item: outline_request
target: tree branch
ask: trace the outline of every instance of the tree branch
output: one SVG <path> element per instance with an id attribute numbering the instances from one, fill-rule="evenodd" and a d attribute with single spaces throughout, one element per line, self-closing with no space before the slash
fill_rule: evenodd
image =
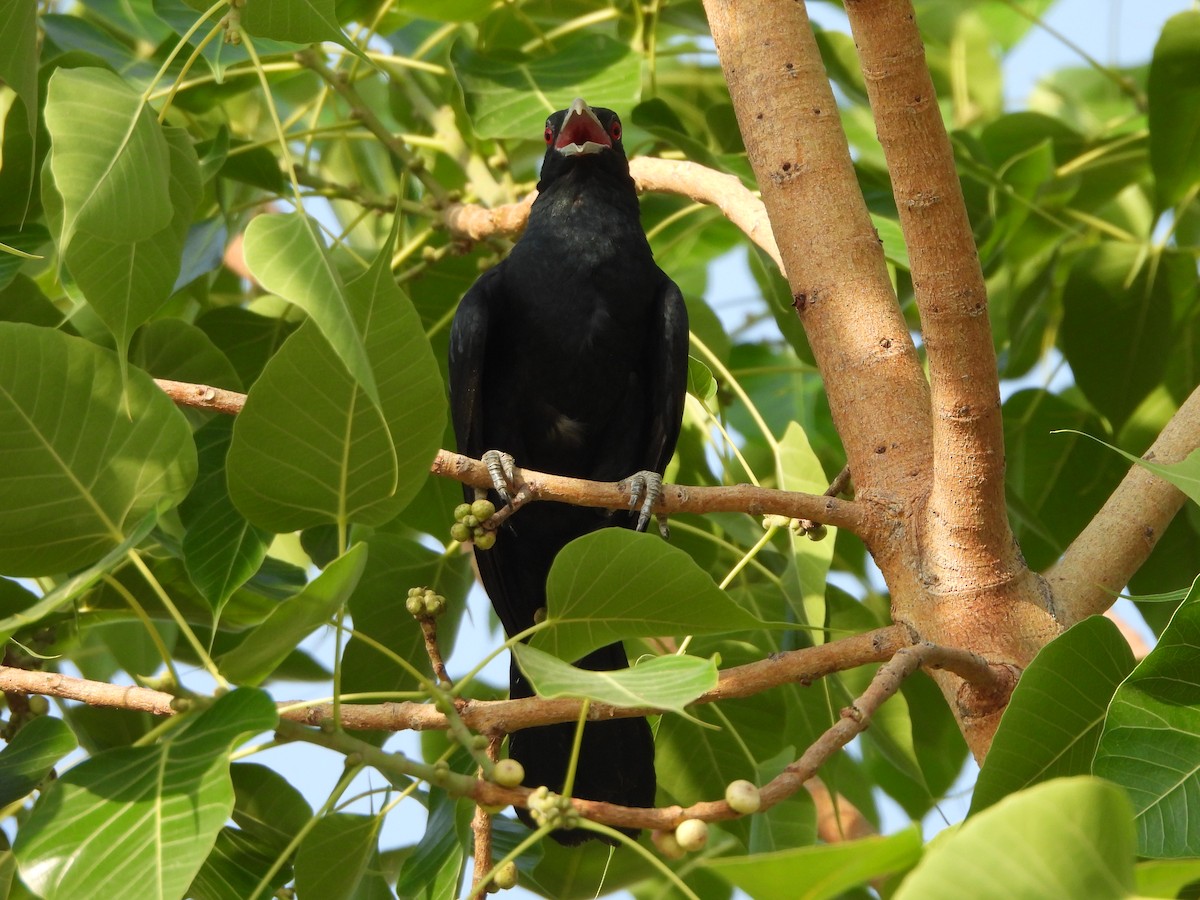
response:
<path id="1" fill-rule="evenodd" d="M 336 72 L 326 65 L 316 50 L 310 48 L 297 52 L 296 58 L 299 63 L 314 72 L 341 96 L 350 107 L 352 117 L 362 122 L 380 141 L 396 160 L 419 180 L 436 204 L 444 205 L 450 196 L 443 185 L 427 170 L 424 160 L 411 151 L 405 143 L 388 129 L 361 96 L 345 72 Z"/>
<path id="2" fill-rule="evenodd" d="M 878 135 L 884 152 L 908 252 L 913 283 L 929 362 L 931 387 L 933 482 L 925 521 L 927 564 L 936 575 L 939 568 L 953 570 L 956 578 L 975 577 L 993 584 L 1024 568 L 1008 523 L 1004 483 L 1004 451 L 997 367 L 987 309 L 986 289 L 951 148 L 929 71 L 911 0 L 851 0 L 845 6 L 859 55 Z"/>
<path id="3" fill-rule="evenodd" d="M 1186 496 L 1174 486 L 1141 467 L 1134 465 L 1102 508 L 1045 575 L 1053 593 L 1056 612 L 1064 627 L 1107 609 L 1150 554 L 1162 533 L 1186 500 Z M 1181 406 L 1143 457 L 1161 463 L 1180 462 L 1200 445 L 1200 390 L 1198 386 Z"/>
<path id="4" fill-rule="evenodd" d="M 899 690 L 902 681 L 933 657 L 937 648 L 925 644 L 915 647 L 899 647 L 882 666 L 858 700 L 842 711 L 839 719 L 795 762 L 762 788 L 762 809 L 768 809 L 800 790 L 822 764 L 866 728 L 880 705 Z M 286 740 L 301 740 L 346 754 L 357 754 L 361 761 L 385 772 L 414 776 L 429 775 L 448 791 L 473 798 L 478 805 L 526 805 L 529 788 L 507 788 L 452 772 L 438 770 L 385 751 L 347 733 L 327 727 L 307 728 L 286 712 L 282 715 L 277 735 Z M 123 688 L 54 674 L 0 667 L 0 689 L 73 698 L 89 696 L 96 706 L 116 706 L 164 715 L 173 714 L 170 695 L 143 688 Z M 724 800 L 711 800 L 683 808 L 641 809 L 575 798 L 571 800 L 582 814 L 595 821 L 626 828 L 673 828 L 688 817 L 713 822 L 739 816 Z M 861 644 L 866 637 L 878 653 L 903 631 L 896 626 L 846 640 Z M 342 706 L 343 714 L 355 708 Z"/>
<path id="5" fill-rule="evenodd" d="M 985 674 L 971 655 L 929 644 L 905 645 L 906 629 L 892 626 L 825 645 L 789 653 L 722 672 L 722 684 L 696 702 L 709 702 L 756 692 L 753 686 L 764 670 L 775 669 L 774 684 L 796 679 L 805 683 L 819 676 L 867 662 L 885 660 L 866 690 L 804 754 L 761 789 L 762 810 L 777 804 L 807 785 L 823 763 L 867 727 L 881 704 L 898 691 L 904 679 L 923 666 L 954 665 L 978 675 Z M 507 789 L 492 783 L 412 761 L 399 754 L 390 753 L 333 727 L 327 717 L 307 728 L 302 722 L 311 722 L 313 710 L 282 709 L 277 733 L 283 740 L 301 740 L 347 754 L 357 754 L 362 761 L 384 772 L 433 779 L 442 787 L 482 805 L 525 805 L 530 791 L 525 788 Z M 0 667 L 0 689 L 52 695 L 96 705 L 141 710 L 164 716 L 174 714 L 172 695 L 148 689 L 92 682 L 56 674 Z M 658 809 L 631 808 L 575 798 L 572 802 L 586 818 L 620 827 L 665 829 L 692 818 L 715 822 L 739 816 L 724 800 L 701 802 L 686 808 L 675 806 Z M 462 711 L 463 719 L 471 723 L 474 709 L 527 708 L 536 704 L 548 710 L 571 704 L 573 713 L 538 716 L 536 720 L 518 725 L 521 716 L 491 717 L 505 728 L 570 720 L 579 713 L 579 702 L 531 700 L 469 703 Z M 653 710 L 619 710 L 592 703 L 591 719 L 613 715 L 644 715 Z M 353 724 L 354 712 L 368 708 L 342 704 L 343 726 L 376 729 L 378 722 Z M 446 727 L 444 715 L 437 724 L 431 716 L 428 727 Z M 392 706 L 430 706 L 413 704 L 380 704 L 377 708 Z M 413 718 L 406 727 L 421 728 Z"/>
<path id="6" fill-rule="evenodd" d="M 834 98 L 803 3 L 747 3 L 742 0 L 705 0 L 704 5 L 745 145 L 784 261 L 794 302 L 822 374 L 835 425 L 844 444 L 860 498 L 895 509 L 927 490 L 929 451 L 929 400 L 927 384 L 890 282 L 881 245 L 860 190 Z M 881 547 L 871 546 L 878 559 Z"/>
<path id="7" fill-rule="evenodd" d="M 681 195 L 696 201 L 716 206 L 729 221 L 744 232 L 751 240 L 767 253 L 782 271 L 783 263 L 762 201 L 735 176 L 717 171 L 693 162 L 668 160 L 651 157 L 636 157 L 630 161 L 630 172 L 640 192 L 655 192 Z M 443 221 L 454 236 L 475 241 L 497 236 L 515 237 L 524 229 L 531 205 L 536 198 L 535 192 L 519 202 L 489 209 L 475 204 L 451 204 L 444 212 Z"/>
<path id="8" fill-rule="evenodd" d="M 665 484 L 653 512 L 660 514 L 730 511 L 761 515 L 771 514 L 809 520 L 844 529 L 861 536 L 866 526 L 861 506 L 854 502 L 832 497 L 743 485 L 708 487 Z M 594 482 L 517 468 L 518 479 L 523 480 L 530 501 L 546 500 L 614 510 L 630 509 L 630 490 L 627 482 Z M 157 385 L 179 405 L 231 414 L 241 412 L 246 395 L 212 387 L 155 378 Z M 482 461 L 440 449 L 431 466 L 431 473 L 475 487 L 488 488 L 493 485 L 490 475 Z"/>
<path id="9" fill-rule="evenodd" d="M 829 674 L 888 659 L 911 642 L 906 629 L 894 625 L 809 648 L 784 652 L 760 661 L 722 670 L 717 687 L 696 699 L 697 704 L 750 696 L 787 683 L 809 684 Z M 0 690 L 60 697 L 94 706 L 144 711 L 156 715 L 173 715 L 172 694 L 141 687 L 123 686 L 75 678 L 66 675 L 0 666 Z M 459 717 L 471 730 L 493 736 L 537 725 L 578 721 L 581 700 L 545 700 L 534 698 L 500 701 L 466 700 L 458 707 Z M 341 724 L 347 729 L 384 731 L 448 729 L 446 716 L 429 703 L 400 702 L 376 704 L 340 704 Z M 294 701 L 279 702 L 282 719 L 315 726 L 332 721 L 332 703 L 298 707 Z M 592 701 L 588 720 L 646 716 L 662 710 L 616 707 Z"/>

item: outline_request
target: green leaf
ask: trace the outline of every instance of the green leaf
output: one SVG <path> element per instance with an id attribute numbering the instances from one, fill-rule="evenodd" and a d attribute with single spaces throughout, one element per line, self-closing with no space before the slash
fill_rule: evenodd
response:
<path id="1" fill-rule="evenodd" d="M 1011 795 L 932 844 L 919 864 L 894 893 L 894 900 L 994 900 L 1063 900 L 1068 897 L 1095 900 L 1123 900 L 1132 893 L 1135 848 L 1131 812 L 1127 798 L 1118 787 L 1088 776 L 1050 781 Z"/>
<path id="2" fill-rule="evenodd" d="M 884 251 L 885 259 L 902 269 L 909 270 L 910 265 L 906 243 L 898 219 L 871 212 L 871 219 Z"/>
<path id="3" fill-rule="evenodd" d="M 883 837 L 872 837 L 843 843 L 805 847 L 741 857 L 723 857 L 705 860 L 702 864 L 757 900 L 821 900 L 838 897 L 851 888 L 912 866 L 921 857 L 922 843 L 919 828 L 910 827 L 894 835 Z"/>
<path id="4" fill-rule="evenodd" d="M 102 68 L 60 68 L 50 77 L 44 116 L 52 140 L 49 160 L 56 190 L 63 200 L 64 218 L 58 241 L 60 252 L 65 252 L 77 230 L 85 230 L 118 242 L 132 242 L 150 237 L 168 226 L 174 213 L 169 188 L 170 166 L 168 144 L 151 111 L 119 76 Z"/>
<path id="5" fill-rule="evenodd" d="M 413 540 L 377 533 L 368 540 L 369 552 L 367 566 L 351 599 L 349 607 L 356 632 L 373 639 L 405 659 L 415 661 L 426 659 L 422 629 L 404 608 L 405 591 L 411 587 L 428 587 L 447 598 L 448 610 L 438 622 L 438 638 L 444 654 L 452 647 L 469 589 L 475 584 L 469 554 L 446 554 L 435 552 Z M 411 691 L 418 688 L 416 681 L 408 672 L 367 642 L 353 635 L 346 646 L 343 662 L 343 690 L 349 692 Z M 427 671 L 427 661 L 420 666 Z"/>
<path id="6" fill-rule="evenodd" d="M 332 40 L 344 46 L 348 43 L 337 22 L 334 0 L 262 0 L 248 5 L 241 15 L 241 22 L 252 35 L 299 44 L 309 44 Z"/>
<path id="7" fill-rule="evenodd" d="M 1171 898 L 1179 897 L 1184 887 L 1193 882 L 1200 881 L 1200 859 L 1178 860 L 1155 860 L 1139 862 L 1135 867 L 1135 875 L 1137 886 L 1137 893 L 1140 897 Z"/>
<path id="8" fill-rule="evenodd" d="M 196 433 L 200 474 L 192 491 L 179 510 L 187 529 L 182 540 L 183 559 L 191 581 L 212 606 L 216 618 L 235 591 L 255 574 L 265 558 L 271 534 L 252 525 L 234 506 L 229 496 L 226 481 L 225 462 L 232 435 L 233 421 L 225 416 L 211 421 Z M 210 384 L 214 382 L 198 379 L 199 383 Z"/>
<path id="9" fill-rule="evenodd" d="M 0 323 L 0 433 L 6 436 L 0 454 L 0 569 L 10 575 L 48 575 L 89 565 L 123 542 L 146 515 L 175 506 L 186 494 L 196 474 L 195 449 L 186 419 L 143 372 L 131 371 L 123 393 L 119 363 L 111 352 L 56 331 L 17 323 Z"/>
<path id="10" fill-rule="evenodd" d="M 481 20 L 493 7 L 493 0 L 442 0 L 437 5 L 431 6 L 424 0 L 398 0 L 397 7 L 413 13 L 424 19 L 449 22 L 471 22 Z"/>
<path id="11" fill-rule="evenodd" d="M 1174 16 L 1166 22 L 1155 47 L 1150 69 L 1148 87 L 1150 143 L 1150 159 L 1156 182 L 1158 209 L 1165 210 L 1180 201 L 1200 180 L 1200 67 L 1195 63 L 1200 56 L 1200 12 L 1190 10 Z"/>
<path id="12" fill-rule="evenodd" d="M 592 671 L 577 668 L 551 655 L 524 644 L 517 644 L 512 648 L 518 663 L 539 696 L 549 699 L 565 697 L 593 700 L 617 706 L 659 708 L 683 713 L 686 706 L 698 697 L 716 686 L 718 677 L 715 661 L 691 656 L 661 656 L 644 659 L 631 668 L 613 671 Z"/>
<path id="13" fill-rule="evenodd" d="M 338 813 L 333 813 L 322 818 L 304 838 L 296 852 L 295 864 L 297 893 L 302 897 L 318 897 L 324 900 L 348 900 L 352 898 L 366 870 L 367 863 L 377 848 L 381 817 Z"/>
<path id="14" fill-rule="evenodd" d="M 705 408 L 709 407 L 716 394 L 716 382 L 710 369 L 702 362 L 689 355 L 688 360 L 688 371 L 687 392 L 696 398 Z"/>
<path id="15" fill-rule="evenodd" d="M 376 406 L 380 405 L 379 394 L 362 333 L 356 324 L 341 276 L 333 266 L 314 220 L 302 214 L 268 214 L 255 217 L 246 228 L 244 240 L 246 266 L 265 289 L 304 309 L 316 324 L 347 370 Z"/>
<path id="16" fill-rule="evenodd" d="M 975 787 L 970 812 L 972 816 L 1010 794 L 1037 783 L 1064 776 L 1089 774 L 1110 700 L 1120 684 L 1134 668 L 1134 660 L 1128 644 L 1114 623 L 1100 615 L 1081 621 L 1044 647 L 1022 674 L 1001 721 Z"/>
<path id="17" fill-rule="evenodd" d="M 1094 773 L 1124 787 L 1135 809 L 1139 852 L 1143 857 L 1175 857 L 1200 856 L 1200 808 L 1196 805 L 1200 790 L 1200 579 L 1198 579 L 1160 637 L 1157 645 L 1117 690 L 1110 705 L 1093 766 Z"/>
<path id="18" fill-rule="evenodd" d="M 1100 433 L 1104 427 L 1101 419 L 1085 407 L 1044 390 L 1022 390 L 1009 397 L 1003 404 L 1003 421 L 1006 456 L 1006 488 L 1016 536 L 1029 566 L 1040 571 L 1055 561 L 1101 507 L 1124 474 L 1125 468 L 1092 442 L 1056 434 L 1054 430 L 1067 428 Z"/>
<path id="19" fill-rule="evenodd" d="M 120 896 L 125 900 L 173 900 L 183 895 L 208 854 L 233 807 L 234 795 L 228 772 L 229 751 L 246 736 L 273 729 L 278 720 L 274 704 L 266 694 L 252 690 L 237 690 L 218 699 L 213 705 L 154 745 L 118 749 L 100 753 L 67 771 L 45 791 L 21 829 L 14 848 L 22 879 L 45 900 L 73 900 L 80 897 Z"/>
<path id="20" fill-rule="evenodd" d="M 135 329 L 161 308 L 171 294 L 180 269 L 183 244 L 201 193 L 198 164 L 190 139 L 184 129 L 170 128 L 164 130 L 170 153 L 170 174 L 169 191 L 174 217 L 161 230 L 137 240 L 129 241 L 81 228 L 63 252 L 63 261 L 79 289 L 116 339 L 118 347 L 123 354 Z M 46 205 L 52 222 L 56 217 L 57 199 L 46 196 Z"/>
<path id="21" fill-rule="evenodd" d="M 229 460 L 229 490 L 235 505 L 254 523 L 279 533 L 339 520 L 379 526 L 394 517 L 420 491 L 444 433 L 447 409 L 439 367 L 413 306 L 396 285 L 389 267 L 392 243 L 389 238 L 369 270 L 345 287 L 344 298 L 357 335 L 361 335 L 378 386 L 380 406 L 372 405 L 361 384 L 356 385 L 321 334 L 309 322 L 285 342 L 249 393 L 245 407 L 237 419 Z"/>
<path id="22" fill-rule="evenodd" d="M 806 790 L 802 790 L 780 803 L 749 817 L 750 836 L 747 846 L 749 854 L 759 854 L 811 846 L 817 843 L 816 812 L 815 803 L 811 794 Z M 753 782 L 758 785 L 767 784 L 797 758 L 795 747 L 789 745 L 773 757 L 760 763 L 756 768 Z"/>
<path id="23" fill-rule="evenodd" d="M 68 726 L 60 719 L 49 716 L 39 716 L 25 724 L 0 752 L 0 808 L 28 796 L 50 772 L 58 761 L 77 747 L 76 740 Z"/>
<path id="24" fill-rule="evenodd" d="M 230 772 L 235 792 L 235 805 L 231 816 L 242 830 L 276 852 L 282 852 L 312 817 L 312 808 L 296 788 L 282 775 L 266 766 L 254 763 L 233 763 Z"/>
<path id="25" fill-rule="evenodd" d="M 1093 406 L 1119 429 L 1137 406 L 1161 380 L 1175 335 L 1173 327 L 1173 263 L 1168 262 L 1171 255 L 1165 253 L 1157 266 L 1143 260 L 1138 246 L 1107 240 L 1079 255 L 1063 289 L 1063 320 L 1061 326 L 1061 346 L 1077 382 Z M 1195 284 L 1195 264 L 1189 259 L 1183 263 L 1190 286 Z"/>
<path id="26" fill-rule="evenodd" d="M 277 851 L 242 831 L 226 826 L 219 831 L 213 848 L 192 883 L 187 894 L 188 900 L 242 900 L 253 895 L 263 876 L 276 861 Z M 269 896 L 292 879 L 291 867 L 285 864 L 277 869 L 268 883 L 267 891 L 259 896 Z"/>
<path id="27" fill-rule="evenodd" d="M 399 897 L 425 898 L 425 900 L 451 900 L 459 896 L 458 889 L 465 853 L 466 824 L 458 814 L 458 801 L 440 789 L 431 789 L 428 804 L 429 813 L 424 834 L 411 855 L 405 861 L 396 884 L 396 890 Z"/>
<path id="28" fill-rule="evenodd" d="M 476 135 L 482 138 L 502 137 L 532 139 L 540 135 L 545 120 L 550 113 L 568 106 L 575 97 L 583 96 L 590 105 L 623 110 L 631 108 L 640 94 L 641 82 L 640 59 L 626 43 L 598 33 L 576 35 L 556 40 L 552 52 L 530 57 L 520 55 L 494 56 L 479 52 L 464 41 L 457 42 L 451 52 L 453 67 L 464 94 L 467 109 Z"/>
<path id="29" fill-rule="evenodd" d="M 12 88 L 21 99 L 26 111 L 28 128 L 32 131 L 36 127 L 38 104 L 38 53 L 37 4 L 18 0 L 0 5 L 0 34 L 4 35 L 4 40 L 0 41 L 0 80 Z"/>
<path id="30" fill-rule="evenodd" d="M 620 528 L 606 528 L 570 542 L 556 557 L 547 580 L 547 628 L 533 636 L 531 644 L 564 660 L 577 660 L 593 649 L 624 638 L 726 632 L 764 627 L 759 619 L 734 603 L 686 553 L 665 543 L 656 535 L 641 534 Z"/>
<path id="31" fill-rule="evenodd" d="M 218 659 L 220 672 L 232 682 L 245 685 L 258 685 L 271 674 L 308 634 L 327 623 L 353 592 L 363 571 L 367 557 L 367 544 L 359 543 L 333 562 L 298 594 L 279 605 L 274 612 L 233 650 Z"/>
<path id="32" fill-rule="evenodd" d="M 83 594 L 104 576 L 124 562 L 130 550 L 146 538 L 154 527 L 157 517 L 155 513 L 150 513 L 132 528 L 127 538 L 94 564 L 62 581 L 52 590 L 25 608 L 0 619 L 0 639 L 7 641 L 13 634 L 64 607 Z"/>
<path id="33" fill-rule="evenodd" d="M 0 289 L 6 288 L 17 278 L 26 258 L 34 258 L 33 254 L 51 239 L 46 227 L 36 223 L 27 223 L 19 228 L 12 226 L 0 227 L 0 241 L 4 245 L 0 254 Z M 5 320 L 14 321 L 24 320 L 5 309 L 0 309 L 0 313 Z M 56 314 L 52 321 L 40 321 L 36 324 L 54 325 L 63 318 L 55 309 Z M 9 251 L 17 251 L 21 256 Z"/>
<path id="34" fill-rule="evenodd" d="M 829 527 L 826 539 L 816 542 L 789 531 L 787 537 L 790 553 L 788 570 L 784 578 L 784 590 L 790 605 L 798 620 L 820 628 L 824 627 L 826 617 L 825 586 L 834 551 L 837 529 Z M 777 478 L 780 487 L 785 490 L 822 494 L 829 483 L 802 427 L 797 422 L 789 422 L 776 451 Z"/>

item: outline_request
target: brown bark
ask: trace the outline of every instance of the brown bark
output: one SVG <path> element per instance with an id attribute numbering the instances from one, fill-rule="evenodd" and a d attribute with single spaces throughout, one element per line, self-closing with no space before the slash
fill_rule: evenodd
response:
<path id="1" fill-rule="evenodd" d="M 997 382 L 983 284 L 948 141 L 924 61 L 923 48 L 908 0 L 855 0 L 847 4 L 905 231 L 925 332 L 933 386 L 929 391 L 887 276 L 883 256 L 861 195 L 835 105 L 803 4 L 706 0 L 705 6 L 744 139 L 784 259 L 797 309 L 822 374 L 836 427 L 843 440 L 866 518 L 862 533 L 891 590 L 894 619 L 910 627 L 918 638 L 946 646 L 968 648 L 1016 673 L 1059 629 L 1049 612 L 1049 589 L 1025 567 L 1008 528 L 1004 501 L 1003 450 Z M 954 673 L 936 675 L 977 758 L 984 756 L 1007 697 L 974 688 Z"/>
<path id="2" fill-rule="evenodd" d="M 926 568 L 934 576 L 947 568 L 956 575 L 971 574 L 992 581 L 1007 579 L 1024 570 L 1008 525 L 1005 502 L 1003 440 L 996 360 L 988 318 L 986 288 L 962 194 L 949 138 L 943 123 L 910 0 L 851 0 L 846 6 L 902 226 L 930 369 L 933 483 L 924 521 Z"/>
<path id="3" fill-rule="evenodd" d="M 884 508 L 918 494 L 929 455 L 929 393 L 913 344 L 891 288 L 882 249 L 857 184 L 837 109 L 802 3 L 747 3 L 742 0 L 707 0 L 704 4 L 740 127 L 786 269 L 794 301 L 825 382 L 834 421 L 843 440 L 859 497 Z"/>

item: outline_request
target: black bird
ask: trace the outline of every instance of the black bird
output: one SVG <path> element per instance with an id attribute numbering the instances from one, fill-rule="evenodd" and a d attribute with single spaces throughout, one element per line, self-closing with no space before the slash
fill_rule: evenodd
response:
<path id="1" fill-rule="evenodd" d="M 490 494 L 495 502 L 507 501 L 514 460 L 531 469 L 602 482 L 633 478 L 636 511 L 609 512 L 549 502 L 532 503 L 504 523 L 491 550 L 475 550 L 483 584 L 509 636 L 532 626 L 536 612 L 546 606 L 546 579 L 555 556 L 569 541 L 608 525 L 644 529 L 680 430 L 686 385 L 688 337 L 687 313 L 680 290 L 656 264 L 641 224 L 638 200 L 622 144 L 621 121 L 614 112 L 575 100 L 568 109 L 555 112 L 545 123 L 546 154 L 526 229 L 505 260 L 481 276 L 463 298 L 452 325 L 449 368 L 452 414 L 459 452 L 487 460 L 498 489 Z M 629 806 L 652 807 L 656 789 L 652 733 L 645 718 L 628 718 L 586 724 L 572 795 Z M 569 723 L 526 729 L 510 736 L 509 755 L 524 765 L 526 786 L 562 791 L 576 726 Z M 629 666 L 620 642 L 598 649 L 575 663 L 583 669 L 610 670 Z M 529 697 L 532 689 L 513 661 L 510 667 L 510 697 Z M 563 844 L 581 843 L 588 831 L 558 831 L 553 835 Z M 532 822 L 523 809 L 517 812 L 528 826 Z"/>

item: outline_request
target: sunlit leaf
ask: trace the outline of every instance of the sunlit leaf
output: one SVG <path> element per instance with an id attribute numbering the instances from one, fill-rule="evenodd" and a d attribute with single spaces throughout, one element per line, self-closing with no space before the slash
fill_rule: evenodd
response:
<path id="1" fill-rule="evenodd" d="M 712 401 L 716 394 L 716 383 L 711 371 L 705 364 L 689 355 L 688 362 L 688 376 L 687 391 L 698 400 L 707 407 Z"/>
<path id="2" fill-rule="evenodd" d="M 256 216 L 246 228 L 244 241 L 246 264 L 263 287 L 305 310 L 316 324 L 345 367 L 375 404 L 379 405 L 378 388 L 368 357 L 363 336 L 351 310 L 342 278 L 334 267 L 319 236 L 319 227 L 313 219 L 301 214 L 271 214 Z"/>
<path id="3" fill-rule="evenodd" d="M 695 699 L 716 686 L 718 675 L 714 660 L 688 656 L 660 656 L 642 660 L 630 668 L 613 671 L 593 671 L 577 668 L 551 655 L 524 644 L 518 644 L 512 648 L 521 669 L 529 679 L 538 695 L 548 699 L 564 697 L 593 700 L 618 706 L 659 708 L 680 712 Z"/>
<path id="4" fill-rule="evenodd" d="M 347 600 L 357 584 L 367 560 L 367 545 L 360 542 L 332 563 L 301 592 L 283 603 L 233 650 L 218 659 L 220 670 L 232 682 L 245 685 L 259 685 L 309 633 L 325 624 Z"/>
<path id="5" fill-rule="evenodd" d="M 524 58 L 490 56 L 471 47 L 465 42 L 457 43 L 451 53 L 455 73 L 463 89 L 473 128 L 478 136 L 487 138 L 502 137 L 527 138 L 540 136 L 545 118 L 552 112 L 567 107 L 575 97 L 582 96 L 590 105 L 625 110 L 631 107 L 639 95 L 641 84 L 640 61 L 627 44 L 601 34 L 578 34 L 557 41 L 551 52 Z"/>
<path id="6" fill-rule="evenodd" d="M 821 900 L 838 897 L 851 888 L 912 866 L 921 856 L 922 844 L 918 828 L 908 828 L 894 835 L 792 849 L 741 857 L 724 857 L 706 860 L 703 864 L 757 900 Z"/>
<path id="7" fill-rule="evenodd" d="M 173 214 L 169 186 L 170 165 L 167 141 L 149 109 L 121 78 L 108 70 L 96 68 L 59 68 L 49 80 L 45 117 L 51 138 L 50 167 L 64 207 L 63 227 L 58 237 L 59 251 L 69 246 L 76 231 L 82 229 L 115 241 L 131 242 L 150 237 L 168 226 Z"/>
<path id="8" fill-rule="evenodd" d="M 0 323 L 0 434 L 5 435 L 0 454 L 0 571 L 15 575 L 46 575 L 90 565 L 124 540 L 148 513 L 173 507 L 186 493 L 196 473 L 195 448 L 185 418 L 143 372 L 131 371 L 123 389 L 117 357 L 88 342 L 53 330 L 21 324 Z"/>
<path id="9" fill-rule="evenodd" d="M 565 660 L 577 660 L 590 651 L 622 638 L 738 631 L 762 626 L 763 622 L 733 602 L 685 553 L 668 545 L 655 535 L 640 534 L 619 528 L 607 528 L 572 541 L 556 557 L 547 582 L 547 628 L 534 636 L 532 645 Z"/>
<path id="10" fill-rule="evenodd" d="M 245 408 L 238 417 L 229 458 L 229 490 L 236 507 L 256 525 L 281 532 L 335 521 L 382 525 L 409 503 L 428 477 L 428 468 L 442 439 L 447 410 L 440 370 L 412 305 L 396 285 L 390 271 L 390 240 L 382 249 L 370 269 L 347 285 L 340 295 L 376 380 L 380 404 L 372 403 L 364 385 L 352 379 L 326 339 L 309 321 L 276 353 L 248 395 Z"/>
<path id="11" fill-rule="evenodd" d="M 1091 776 L 1052 780 L 1009 796 L 932 844 L 914 871 L 901 883 L 894 900 L 959 900 L 967 896 L 981 900 L 1062 900 L 1067 897 L 1094 900 L 1123 900 L 1133 893 L 1134 833 L 1130 806 L 1123 790 Z"/>
<path id="12" fill-rule="evenodd" d="M 1200 745 L 1200 582 L 1198 578 L 1152 651 L 1114 693 L 1092 767 L 1095 773 L 1124 787 L 1135 809 L 1139 854 L 1150 857 L 1179 857 L 1200 856 Z"/>
<path id="13" fill-rule="evenodd" d="M 1079 623 L 1044 647 L 1026 668 L 1006 708 L 978 780 L 971 802 L 972 816 L 1011 793 L 1052 778 L 1089 773 L 1110 700 L 1119 685 L 1133 669 L 1134 661 L 1128 644 L 1115 625 L 1103 616 L 1093 616 Z"/>
<path id="14" fill-rule="evenodd" d="M 229 776 L 229 752 L 244 737 L 274 728 L 278 718 L 270 698 L 256 690 L 238 690 L 224 696 L 192 720 L 154 745 L 111 750 L 94 756 L 64 773 L 40 798 L 29 820 L 23 825 L 14 848 L 23 880 L 46 900 L 66 900 L 86 896 L 119 896 L 128 900 L 173 900 L 182 895 L 208 854 L 233 807 L 234 795 Z"/>

